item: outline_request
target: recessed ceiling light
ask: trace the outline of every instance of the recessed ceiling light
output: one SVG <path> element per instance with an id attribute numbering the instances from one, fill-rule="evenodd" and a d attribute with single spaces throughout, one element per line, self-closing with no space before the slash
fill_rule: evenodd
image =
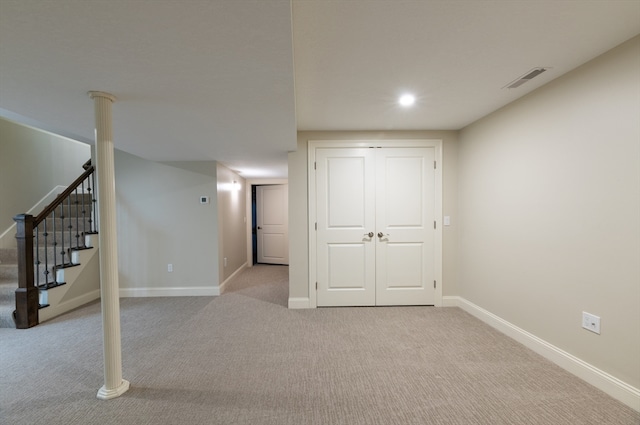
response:
<path id="1" fill-rule="evenodd" d="M 415 104 L 415 100 L 416 100 L 415 96 L 411 94 L 405 94 L 400 97 L 398 101 L 401 106 L 405 107 L 409 107 Z"/>

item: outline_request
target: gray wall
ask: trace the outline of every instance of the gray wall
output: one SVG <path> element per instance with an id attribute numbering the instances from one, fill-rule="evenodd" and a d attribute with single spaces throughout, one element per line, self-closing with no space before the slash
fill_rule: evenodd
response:
<path id="1" fill-rule="evenodd" d="M 635 387 L 640 387 L 640 36 L 632 40 L 462 130 L 459 141 L 459 258 L 458 288 L 460 296 Z M 582 310 L 602 317 L 602 332 L 599 336 L 581 328 Z"/>
<path id="2" fill-rule="evenodd" d="M 208 293 L 219 285 L 216 179 L 216 163 L 211 161 L 158 163 L 116 150 L 115 159 L 119 272 L 120 287 L 126 294 L 153 295 L 153 291 L 170 291 L 174 295 L 188 295 Z M 201 205 L 199 199 L 201 195 L 209 196 L 210 203 Z M 173 272 L 169 273 L 166 266 L 173 263 Z"/>
<path id="3" fill-rule="evenodd" d="M 246 194 L 247 186 L 244 178 L 218 162 L 217 167 L 218 213 L 220 283 L 222 283 L 247 262 L 247 232 L 245 218 L 246 214 Z M 232 187 L 233 181 L 239 182 L 240 187 L 237 191 Z M 224 258 L 228 260 L 225 268 L 224 264 Z M 246 218 L 250 222 L 251 217 Z"/>
<path id="4" fill-rule="evenodd" d="M 11 122 L 0 118 L 0 234 L 6 231 L 14 222 L 12 218 L 17 214 L 26 212 L 57 186 L 66 186 L 73 182 L 83 171 L 82 166 L 91 156 L 89 145 Z"/>
<path id="5" fill-rule="evenodd" d="M 308 286 L 309 282 L 308 233 L 308 191 L 307 182 L 308 140 L 386 140 L 409 139 L 439 139 L 443 141 L 443 215 L 451 216 L 451 226 L 443 227 L 443 296 L 457 295 L 456 247 L 457 237 L 457 131 L 368 131 L 366 132 L 298 132 L 298 150 L 289 154 L 289 235 L 290 241 L 289 298 L 309 298 Z"/>

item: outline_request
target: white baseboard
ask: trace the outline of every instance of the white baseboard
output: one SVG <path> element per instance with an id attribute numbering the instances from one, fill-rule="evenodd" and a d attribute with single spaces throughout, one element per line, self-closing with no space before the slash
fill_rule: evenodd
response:
<path id="1" fill-rule="evenodd" d="M 220 288 L 216 286 L 204 287 L 205 286 L 197 287 L 181 287 L 155 288 L 151 287 L 143 288 L 119 288 L 119 295 L 121 298 L 136 297 L 166 297 L 189 296 L 220 296 Z"/>
<path id="2" fill-rule="evenodd" d="M 290 297 L 288 300 L 288 308 L 291 309 L 306 309 L 310 308 L 309 305 L 309 298 L 307 297 Z"/>
<path id="3" fill-rule="evenodd" d="M 588 363 L 524 330 L 461 297 L 453 296 L 443 297 L 443 306 L 457 306 L 549 360 L 635 410 L 640 412 L 640 390 L 599 369 Z"/>
<path id="4" fill-rule="evenodd" d="M 219 290 L 220 294 L 224 293 L 227 283 L 231 281 L 235 276 L 247 267 L 247 262 L 243 264 L 233 273 L 226 279 L 222 283 Z"/>
<path id="5" fill-rule="evenodd" d="M 456 296 L 443 296 L 442 299 L 442 307 L 459 307 L 460 305 L 460 297 Z"/>
<path id="6" fill-rule="evenodd" d="M 67 301 L 41 309 L 38 311 L 38 318 L 40 323 L 58 316 L 100 298 L 100 289 L 97 289 Z"/>

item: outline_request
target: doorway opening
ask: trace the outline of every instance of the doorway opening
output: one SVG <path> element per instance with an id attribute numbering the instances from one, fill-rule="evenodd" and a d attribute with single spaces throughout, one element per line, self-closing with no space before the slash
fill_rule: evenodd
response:
<path id="1" fill-rule="evenodd" d="M 257 186 L 253 185 L 251 187 L 251 207 L 252 215 L 251 225 L 252 231 L 251 230 L 252 261 L 252 265 L 258 264 L 257 259 L 257 219 L 256 214 L 257 210 L 256 203 L 256 190 Z"/>
<path id="2" fill-rule="evenodd" d="M 288 265 L 289 261 L 288 212 L 288 186 L 286 180 L 274 182 L 270 181 L 257 181 L 251 183 L 251 190 L 247 193 L 250 198 L 247 204 L 251 219 L 249 224 L 250 228 L 248 234 L 248 257 L 251 265 L 263 264 Z"/>

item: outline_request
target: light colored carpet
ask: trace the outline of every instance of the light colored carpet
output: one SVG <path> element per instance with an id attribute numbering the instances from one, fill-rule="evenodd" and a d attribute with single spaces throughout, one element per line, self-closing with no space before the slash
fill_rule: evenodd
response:
<path id="1" fill-rule="evenodd" d="M 28 330 L 0 329 L 0 424 L 10 424 L 362 424 L 640 424 L 640 415 L 457 308 L 402 307 L 287 310 L 287 266 L 258 266 L 242 272 L 221 297 L 159 298 L 130 298 L 121 300 L 124 379 L 131 381 L 131 389 L 119 398 L 104 402 L 96 398 L 97 390 L 103 385 L 100 305 L 95 303 Z"/>

